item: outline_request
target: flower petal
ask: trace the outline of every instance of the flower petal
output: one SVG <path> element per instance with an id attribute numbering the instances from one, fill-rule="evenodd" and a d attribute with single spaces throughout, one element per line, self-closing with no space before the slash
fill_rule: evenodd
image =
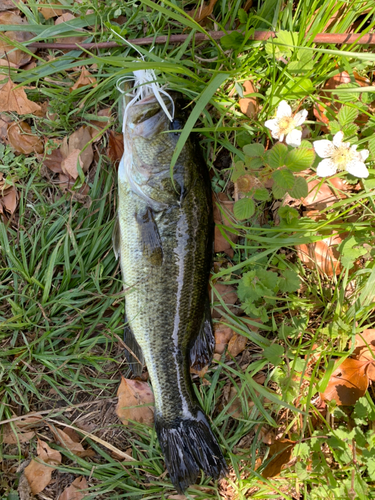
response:
<path id="1" fill-rule="evenodd" d="M 369 174 L 368 170 L 366 166 L 363 162 L 359 161 L 352 161 L 346 166 L 346 170 L 352 175 L 359 178 L 367 178 Z"/>
<path id="2" fill-rule="evenodd" d="M 291 146 L 293 147 L 297 147 L 301 145 L 302 132 L 298 130 L 294 129 L 286 136 L 286 143 Z"/>
<path id="3" fill-rule="evenodd" d="M 324 139 L 322 140 L 314 141 L 313 144 L 315 151 L 318 155 L 319 157 L 323 158 L 327 158 L 331 157 L 334 152 L 335 149 L 333 145 L 332 141 L 331 141 Z"/>
<path id="4" fill-rule="evenodd" d="M 342 140 L 344 136 L 343 132 L 342 131 L 338 131 L 333 138 L 332 143 L 335 145 L 333 146 L 340 147 L 342 144 Z"/>
<path id="5" fill-rule="evenodd" d="M 289 116 L 288 117 L 292 115 L 292 111 L 290 106 L 287 102 L 287 101 L 284 100 L 280 102 L 277 109 L 276 116 L 277 118 L 281 118 L 287 116 Z"/>
<path id="6" fill-rule="evenodd" d="M 326 177 L 332 175 L 336 173 L 337 169 L 333 161 L 332 160 L 327 158 L 320 162 L 317 168 L 317 175 L 321 177 Z"/>
<path id="7" fill-rule="evenodd" d="M 278 124 L 278 120 L 276 119 L 270 119 L 265 122 L 265 126 L 271 130 L 273 132 L 278 130 L 279 129 Z"/>
<path id="8" fill-rule="evenodd" d="M 299 126 L 303 124 L 306 119 L 308 114 L 308 111 L 304 109 L 300 111 L 294 116 L 295 126 Z"/>
<path id="9" fill-rule="evenodd" d="M 364 161 L 368 158 L 369 154 L 369 150 L 365 149 L 363 150 L 362 150 L 358 152 L 362 160 L 363 161 Z"/>

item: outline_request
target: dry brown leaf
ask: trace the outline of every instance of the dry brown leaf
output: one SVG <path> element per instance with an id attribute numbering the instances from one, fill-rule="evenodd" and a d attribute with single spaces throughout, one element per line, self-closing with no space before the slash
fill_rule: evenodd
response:
<path id="1" fill-rule="evenodd" d="M 256 117 L 259 111 L 259 105 L 256 97 L 244 97 L 239 100 L 239 103 L 242 114 L 243 113 L 250 118 Z M 244 91 L 245 95 L 251 94 L 256 92 L 252 82 L 250 81 L 246 81 L 243 83 Z"/>
<path id="2" fill-rule="evenodd" d="M 344 193 L 349 190 L 350 186 L 341 178 L 334 177 L 329 179 L 329 182 L 322 182 L 316 179 L 308 182 L 308 189 L 309 193 L 305 198 L 301 198 L 302 203 L 309 211 L 313 210 L 320 211 L 349 196 Z M 329 185 L 333 185 L 333 188 Z"/>
<path id="3" fill-rule="evenodd" d="M 39 153 L 39 154 L 43 152 L 44 147 L 43 143 L 39 137 L 32 133 L 32 129 L 28 123 L 24 121 L 16 123 L 11 123 L 8 127 L 7 133 L 9 142 L 15 151 L 22 154 Z"/>
<path id="4" fill-rule="evenodd" d="M 9 124 L 12 122 L 12 119 L 8 116 L 5 114 L 0 114 L 0 140 L 1 142 L 5 142 L 7 138 L 7 132 Z"/>
<path id="5" fill-rule="evenodd" d="M 354 405 L 358 399 L 366 393 L 368 387 L 369 381 L 367 370 L 369 362 L 366 360 L 361 360 L 350 358 L 346 358 L 341 364 L 332 374 L 325 391 L 321 394 L 321 398 L 325 401 L 330 401 L 335 400 L 338 405 L 349 406 Z"/>
<path id="6" fill-rule="evenodd" d="M 201 378 L 203 379 L 208 370 L 209 366 L 210 365 L 206 365 L 200 370 L 195 369 L 194 367 L 190 367 L 190 373 L 192 373 L 197 375 Z"/>
<path id="7" fill-rule="evenodd" d="M 228 345 L 227 356 L 231 356 L 235 357 L 239 354 L 245 349 L 247 342 L 247 338 L 242 335 L 240 335 L 236 333 L 234 333 L 234 334 L 231 338 Z"/>
<path id="8" fill-rule="evenodd" d="M 65 489 L 59 497 L 59 500 L 83 500 L 87 495 L 81 490 L 88 490 L 88 485 L 86 480 L 83 476 L 79 476 L 81 477 L 76 478 L 70 486 Z"/>
<path id="9" fill-rule="evenodd" d="M 106 108 L 101 110 L 96 115 L 107 119 L 104 121 L 94 120 L 90 121 L 89 131 L 92 139 L 96 142 L 101 138 L 104 132 L 104 130 L 108 125 L 111 121 L 111 110 L 110 108 Z"/>
<path id="10" fill-rule="evenodd" d="M 343 240 L 347 236 L 343 235 L 335 235 L 307 245 L 303 244 L 296 246 L 297 253 L 302 262 L 310 269 L 316 269 L 323 275 L 331 277 L 335 274 L 340 274 L 342 267 L 340 260 L 340 254 L 337 249 L 337 247 Z"/>
<path id="11" fill-rule="evenodd" d="M 21 87 L 15 89 L 16 85 L 9 79 L 7 83 L 3 85 L 0 89 L 0 112 L 7 112 L 14 111 L 20 115 L 27 114 L 33 114 L 41 111 L 41 107 L 37 104 L 33 102 L 28 99 L 24 89 Z"/>
<path id="12" fill-rule="evenodd" d="M 262 476 L 266 478 L 278 476 L 286 464 L 290 461 L 292 454 L 293 449 L 296 443 L 293 441 L 285 439 L 281 439 L 275 441 L 270 447 L 269 456 L 271 460 L 267 465 L 262 472 Z"/>
<path id="13" fill-rule="evenodd" d="M 218 224 L 230 227 L 232 223 L 230 214 L 233 214 L 233 208 L 234 202 L 230 200 L 225 193 L 218 193 L 217 195 L 213 195 L 213 215 L 215 224 L 214 247 L 215 252 L 225 252 L 229 257 L 233 257 L 234 252 L 230 242 L 236 243 L 238 239 L 238 235 L 228 231 L 223 228 L 219 229 Z M 223 236 L 222 231 L 227 235 L 228 240 Z M 222 211 L 218 208 L 221 207 Z"/>
<path id="14" fill-rule="evenodd" d="M 119 133 L 114 132 L 110 129 L 108 140 L 107 155 L 114 165 L 119 163 L 123 155 L 124 151 L 123 135 Z"/>
<path id="15" fill-rule="evenodd" d="M 87 69 L 83 66 L 79 77 L 75 84 L 70 88 L 70 91 L 72 91 L 85 86 L 92 85 L 94 88 L 97 84 L 96 83 L 96 78 L 93 77 Z"/>
<path id="16" fill-rule="evenodd" d="M 154 397 L 150 386 L 145 382 L 135 380 L 125 379 L 123 376 L 117 393 L 118 397 L 118 403 L 116 413 L 124 425 L 128 425 L 130 420 L 132 420 L 152 426 L 154 421 L 154 408 L 149 406 L 154 403 Z"/>
<path id="17" fill-rule="evenodd" d="M 209 4 L 205 3 L 199 7 L 195 9 L 193 9 L 187 12 L 188 15 L 193 18 L 196 22 L 204 24 L 205 23 L 202 23 L 206 18 L 212 14 L 215 5 L 217 1 L 218 0 L 209 0 Z"/>
<path id="18" fill-rule="evenodd" d="M 61 152 L 63 159 L 61 166 L 64 173 L 74 179 L 78 178 L 77 162 L 78 160 L 83 172 L 86 172 L 93 160 L 94 154 L 91 142 L 91 136 L 87 126 L 82 126 L 68 138 L 65 138 L 61 146 Z"/>
<path id="19" fill-rule="evenodd" d="M 23 432 L 19 429 L 17 425 L 16 425 L 14 430 L 9 424 L 4 424 L 3 434 L 0 433 L 0 442 L 7 444 L 13 444 L 29 442 L 35 435 L 35 431 Z"/>
<path id="20" fill-rule="evenodd" d="M 31 460 L 30 464 L 26 467 L 24 472 L 30 486 L 32 493 L 35 495 L 41 492 L 51 481 L 51 476 L 57 465 L 61 464 L 61 454 L 56 450 L 51 449 L 47 443 L 38 439 L 37 452 L 39 459 L 43 462 L 37 462 L 35 459 Z"/>
<path id="21" fill-rule="evenodd" d="M 355 348 L 353 352 L 354 357 L 361 361 L 368 361 L 369 363 L 367 370 L 367 375 L 371 381 L 375 381 L 375 329 L 365 329 L 361 334 L 357 334 L 355 338 Z"/>
<path id="22" fill-rule="evenodd" d="M 65 157 L 61 163 L 62 172 L 75 180 L 79 177 L 77 164 L 79 161 L 80 168 L 83 170 L 82 162 L 80 156 L 81 151 L 78 149 L 73 149 L 66 158 Z"/>
<path id="23" fill-rule="evenodd" d="M 75 440 L 64 431 L 53 427 L 50 427 L 55 437 L 61 445 L 70 451 L 74 454 L 80 457 L 87 457 L 95 455 L 95 451 L 91 449 L 85 450 L 80 442 L 79 436 L 77 441 Z"/>
<path id="24" fill-rule="evenodd" d="M 237 296 L 236 290 L 233 286 L 224 284 L 223 282 L 217 282 L 211 286 L 217 291 L 219 296 L 221 296 L 224 302 L 227 306 L 230 311 L 234 314 L 238 314 L 240 310 L 233 306 L 237 301 L 238 297 Z M 212 317 L 216 318 L 220 318 L 225 311 L 224 307 L 220 305 L 214 308 L 212 312 Z M 216 303 L 218 300 L 215 293 L 213 293 L 213 299 Z"/>
<path id="25" fill-rule="evenodd" d="M 59 16 L 61 12 L 61 9 L 55 9 L 56 5 L 57 6 L 62 4 L 57 0 L 51 0 L 49 4 L 48 3 L 44 4 L 39 4 L 38 6 L 38 10 L 42 13 L 43 17 L 47 20 L 51 18 Z"/>
<path id="26" fill-rule="evenodd" d="M 10 25 L 25 24 L 21 16 L 14 11 L 10 10 L 10 11 L 1 12 L 0 15 L 0 25 Z"/>
<path id="27" fill-rule="evenodd" d="M 0 3 L 0 12 L 14 9 L 16 8 L 18 3 L 20 3 L 20 0 L 1 0 Z"/>
<path id="28" fill-rule="evenodd" d="M 56 42 L 75 44 L 76 43 L 81 44 L 84 40 L 84 36 L 74 36 L 72 37 L 56 38 Z M 69 22 L 75 19 L 74 15 L 70 13 L 64 13 L 55 20 L 55 25 L 58 25 L 64 23 L 68 23 L 69 25 Z"/>
<path id="29" fill-rule="evenodd" d="M 215 346 L 214 352 L 220 354 L 220 355 L 224 352 L 227 345 L 234 333 L 232 329 L 229 327 L 220 323 L 216 323 L 218 324 L 214 324 Z"/>
<path id="30" fill-rule="evenodd" d="M 32 59 L 32 55 L 14 47 L 13 40 L 21 44 L 30 40 L 33 36 L 31 33 L 22 31 L 8 31 L 3 33 L 4 38 L 0 38 L 0 57 L 8 61 L 13 64 L 18 68 L 25 65 Z M 30 52 L 34 52 L 37 50 L 31 47 L 27 47 Z M 5 38 L 9 39 L 9 43 Z"/>
<path id="31" fill-rule="evenodd" d="M 54 150 L 48 155 L 44 158 L 43 163 L 48 168 L 55 173 L 62 173 L 62 167 L 61 165 L 63 160 L 63 156 L 61 152 L 60 148 Z"/>
<path id="32" fill-rule="evenodd" d="M 5 190 L 1 193 L 0 200 L 0 210 L 3 214 L 3 209 L 11 214 L 12 214 L 16 211 L 18 197 L 16 188 L 12 185 L 11 187 Z"/>

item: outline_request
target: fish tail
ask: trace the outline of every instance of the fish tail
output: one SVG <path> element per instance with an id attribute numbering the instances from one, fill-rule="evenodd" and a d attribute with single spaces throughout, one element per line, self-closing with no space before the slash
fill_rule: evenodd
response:
<path id="1" fill-rule="evenodd" d="M 156 416 L 156 429 L 160 445 L 165 458 L 165 462 L 172 482 L 178 492 L 182 493 L 191 485 L 196 484 L 200 469 L 204 471 L 206 475 L 215 479 L 219 479 L 227 474 L 227 466 L 219 445 L 202 410 L 198 409 L 195 416 L 192 415 L 191 418 L 177 418 L 172 424 L 167 422 L 161 417 Z"/>

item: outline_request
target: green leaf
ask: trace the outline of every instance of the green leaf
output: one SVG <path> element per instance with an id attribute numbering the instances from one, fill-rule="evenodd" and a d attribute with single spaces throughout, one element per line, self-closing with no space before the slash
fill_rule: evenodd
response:
<path id="1" fill-rule="evenodd" d="M 234 204 L 233 208 L 234 216 L 235 216 L 237 220 L 244 220 L 248 219 L 254 214 L 255 210 L 255 205 L 254 201 L 250 198 L 244 198 L 239 200 Z"/>
<path id="2" fill-rule="evenodd" d="M 246 171 L 244 166 L 244 162 L 240 161 L 238 161 L 233 165 L 233 169 L 231 178 L 232 182 L 236 182 L 238 179 L 240 177 L 246 174 Z"/>
<path id="3" fill-rule="evenodd" d="M 283 206 L 278 209 L 278 214 L 280 218 L 285 220 L 288 224 L 291 224 L 293 220 L 298 218 L 299 214 L 297 210 L 287 205 Z"/>
<path id="4" fill-rule="evenodd" d="M 306 179 L 300 176 L 295 176 L 295 183 L 292 189 L 289 189 L 288 191 L 291 197 L 296 198 L 294 199 L 305 198 L 308 194 L 308 185 Z"/>
<path id="5" fill-rule="evenodd" d="M 253 196 L 256 200 L 263 201 L 267 201 L 269 198 L 269 193 L 268 189 L 264 188 L 259 188 L 258 190 L 257 188 L 253 194 Z"/>
<path id="6" fill-rule="evenodd" d="M 266 53 L 271 55 L 275 54 L 275 56 L 278 60 L 281 57 L 291 57 L 292 53 L 294 50 L 294 45 L 296 45 L 297 37 L 297 33 L 294 33 L 287 31 L 280 30 L 277 34 L 277 39 L 270 39 L 266 44 Z"/>
<path id="7" fill-rule="evenodd" d="M 300 286 L 300 279 L 297 273 L 294 271 L 287 269 L 289 270 L 285 270 L 282 274 L 282 279 L 280 279 L 279 286 L 281 291 L 284 292 L 294 292 L 298 290 Z"/>
<path id="8" fill-rule="evenodd" d="M 370 154 L 373 160 L 375 160 L 375 136 L 373 136 L 369 139 L 368 144 L 368 148 L 370 152 Z"/>
<path id="9" fill-rule="evenodd" d="M 311 167 L 314 161 L 315 157 L 315 153 L 313 149 L 309 149 L 304 147 L 300 147 L 290 151 L 287 155 L 285 161 L 285 165 L 291 170 L 296 172 L 304 170 Z"/>
<path id="10" fill-rule="evenodd" d="M 330 130 L 330 131 L 334 136 L 337 132 L 341 131 L 341 126 L 338 121 L 334 121 L 336 120 L 332 121 L 329 121 L 328 126 Z"/>
<path id="11" fill-rule="evenodd" d="M 291 61 L 288 65 L 288 70 L 292 73 L 300 73 L 310 71 L 314 68 L 314 63 L 310 58 L 310 61 L 304 61 L 306 60 L 300 61 Z"/>
<path id="12" fill-rule="evenodd" d="M 248 15 L 245 10 L 241 8 L 238 12 L 238 18 L 240 22 L 240 23 L 245 24 L 247 23 Z"/>
<path id="13" fill-rule="evenodd" d="M 276 366 L 280 365 L 282 361 L 282 357 L 284 353 L 284 348 L 280 345 L 276 344 L 272 344 L 264 349 L 263 354 L 267 361 L 271 363 L 272 365 Z"/>
<path id="14" fill-rule="evenodd" d="M 338 115 L 337 116 L 338 121 L 342 127 L 348 124 L 352 124 L 358 116 L 358 110 L 355 108 L 347 106 L 343 106 L 339 111 Z"/>
<path id="15" fill-rule="evenodd" d="M 285 165 L 285 159 L 287 155 L 288 150 L 287 146 L 281 143 L 276 143 L 271 149 L 267 151 L 267 160 L 271 168 L 276 169 Z"/>
<path id="16" fill-rule="evenodd" d="M 286 194 L 287 190 L 279 186 L 278 184 L 274 183 L 272 186 L 272 192 L 275 199 L 277 199 L 284 198 L 282 197 Z"/>
<path id="17" fill-rule="evenodd" d="M 367 253 L 367 250 L 362 247 L 358 248 L 354 248 L 358 245 L 360 245 L 364 242 L 359 241 L 355 236 L 351 235 L 346 238 L 342 241 L 338 247 L 338 249 L 342 256 L 341 260 L 342 264 L 345 268 L 351 269 L 354 265 L 354 263 L 358 258 Z"/>
<path id="18" fill-rule="evenodd" d="M 272 173 L 272 177 L 275 183 L 276 183 L 281 187 L 287 190 L 292 189 L 295 183 L 295 178 L 292 172 L 287 168 L 283 168 L 278 170 L 277 170 Z"/>
<path id="19" fill-rule="evenodd" d="M 344 133 L 344 137 L 348 137 L 352 136 L 356 134 L 358 130 L 358 126 L 354 123 L 350 123 L 352 124 L 348 124 L 341 128 Z"/>
<path id="20" fill-rule="evenodd" d="M 244 36 L 238 32 L 236 31 L 235 31 L 231 33 L 220 38 L 220 44 L 224 50 L 233 49 L 239 49 L 242 45 L 244 41 Z"/>
<path id="21" fill-rule="evenodd" d="M 242 131 L 236 135 L 236 141 L 239 148 L 243 148 L 246 145 L 250 144 L 253 139 L 250 133 L 246 131 Z"/>
<path id="22" fill-rule="evenodd" d="M 256 274 L 258 278 L 261 285 L 274 292 L 277 292 L 278 288 L 278 281 L 279 279 L 278 274 L 272 271 L 268 271 L 262 268 L 260 268 L 256 270 Z"/>
<path id="23" fill-rule="evenodd" d="M 261 158 L 257 157 L 253 157 L 245 156 L 245 166 L 250 169 L 253 170 L 257 170 L 264 165 L 264 160 Z"/>
<path id="24" fill-rule="evenodd" d="M 264 153 L 264 147 L 262 144 L 256 143 L 252 143 L 254 144 L 248 144 L 243 147 L 243 151 L 246 156 L 253 157 L 259 157 L 263 155 Z"/>

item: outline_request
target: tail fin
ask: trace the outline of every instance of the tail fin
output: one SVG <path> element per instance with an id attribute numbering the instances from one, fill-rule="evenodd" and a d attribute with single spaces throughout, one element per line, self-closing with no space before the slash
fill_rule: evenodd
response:
<path id="1" fill-rule="evenodd" d="M 167 468 L 173 484 L 178 492 L 182 493 L 191 485 L 196 484 L 197 478 L 201 468 L 206 474 L 214 479 L 218 479 L 224 476 L 227 472 L 227 466 L 218 443 L 202 410 L 198 409 L 196 416 L 189 419 L 178 418 L 171 424 L 165 423 L 161 417 L 156 417 L 156 429 L 158 436 L 160 445 L 164 455 Z"/>

